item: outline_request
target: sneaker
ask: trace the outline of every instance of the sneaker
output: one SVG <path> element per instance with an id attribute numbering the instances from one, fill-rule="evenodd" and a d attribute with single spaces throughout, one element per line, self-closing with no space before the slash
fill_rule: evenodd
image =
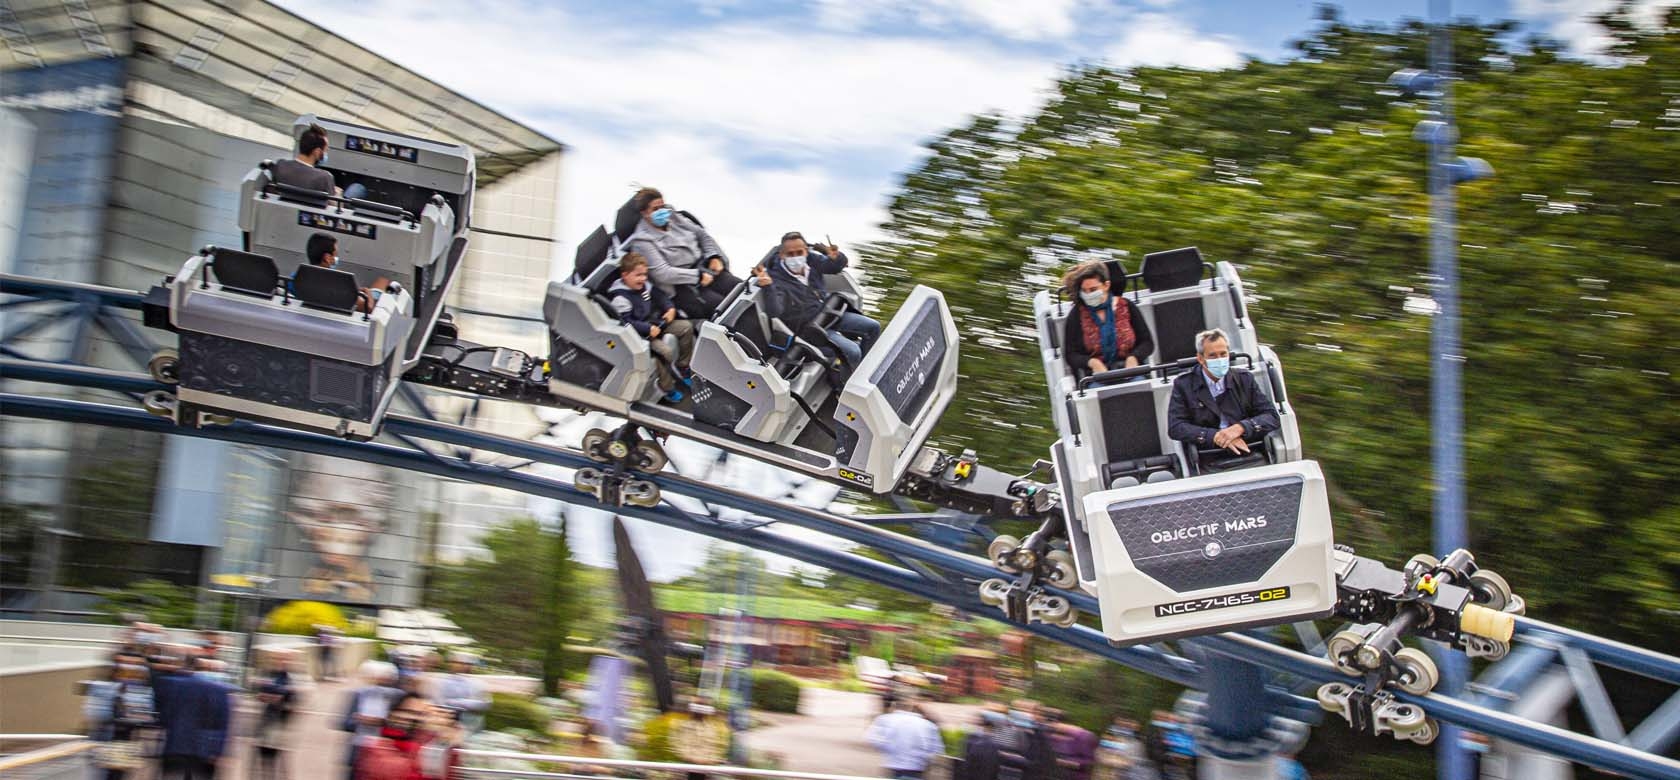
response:
<path id="1" fill-rule="evenodd" d="M 674 388 L 666 392 L 663 400 L 669 403 L 674 404 L 681 402 L 685 396 L 681 390 L 675 389 Z"/>

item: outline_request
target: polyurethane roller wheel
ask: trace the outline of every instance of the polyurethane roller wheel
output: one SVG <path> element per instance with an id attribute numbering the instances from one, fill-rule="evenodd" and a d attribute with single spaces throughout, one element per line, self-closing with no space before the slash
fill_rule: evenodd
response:
<path id="1" fill-rule="evenodd" d="M 1415 743 L 1421 745 L 1428 745 L 1435 741 L 1439 734 L 1439 729 L 1434 719 L 1426 719 L 1423 725 L 1407 736 Z"/>
<path id="2" fill-rule="evenodd" d="M 1510 601 L 1512 594 L 1511 588 L 1502 576 L 1490 569 L 1480 569 L 1470 575 L 1470 587 L 1478 597 L 1478 601 L 1488 608 L 1495 610 L 1503 610 Z"/>
<path id="3" fill-rule="evenodd" d="M 1439 673 L 1433 660 L 1422 650 L 1409 647 L 1400 649 L 1395 655 L 1395 662 L 1401 669 L 1404 675 L 1395 683 L 1401 690 L 1414 695 L 1427 695 L 1439 682 Z"/>
<path id="4" fill-rule="evenodd" d="M 1408 704 L 1399 704 L 1389 710 L 1390 717 L 1388 721 L 1390 728 L 1398 734 L 1409 734 L 1427 725 L 1427 719 L 1425 711 L 1420 707 Z"/>
<path id="5" fill-rule="evenodd" d="M 1439 559 L 1432 555 L 1425 553 L 1421 553 L 1411 557 L 1405 567 L 1405 569 L 1411 569 L 1417 564 L 1424 571 L 1431 571 L 1439 566 Z"/>
<path id="6" fill-rule="evenodd" d="M 635 450 L 637 463 L 637 470 L 647 473 L 657 473 L 663 470 L 668 461 L 668 456 L 658 443 L 645 440 L 637 443 Z"/>
<path id="7" fill-rule="evenodd" d="M 1522 596 L 1513 594 L 1510 601 L 1505 607 L 1505 611 L 1514 615 L 1521 616 L 1526 615 L 1526 601 Z"/>
<path id="8" fill-rule="evenodd" d="M 1077 613 L 1066 599 L 1056 596 L 1046 597 L 1044 603 L 1045 607 L 1041 618 L 1044 622 L 1064 627 L 1071 625 L 1071 621 L 1077 621 Z"/>
<path id="9" fill-rule="evenodd" d="M 624 502 L 633 506 L 646 507 L 656 506 L 660 500 L 660 489 L 652 483 L 645 480 L 628 480 L 621 489 Z"/>
<path id="10" fill-rule="evenodd" d="M 591 459 L 600 462 L 609 461 L 604 444 L 612 437 L 607 431 L 596 428 L 585 433 L 581 443 L 583 452 Z"/>
<path id="11" fill-rule="evenodd" d="M 1350 630 L 1345 630 L 1337 633 L 1331 637 L 1327 644 L 1327 654 L 1328 658 L 1336 668 L 1344 674 L 1355 675 L 1360 675 L 1364 672 L 1357 666 L 1353 657 L 1356 649 L 1363 643 L 1365 638 L 1357 632 Z"/>
<path id="12" fill-rule="evenodd" d="M 1066 550 L 1052 550 L 1045 555 L 1045 565 L 1048 569 L 1048 575 L 1047 579 L 1052 586 L 1063 589 L 1072 589 L 1078 586 L 1077 572 L 1072 556 Z"/>
<path id="13" fill-rule="evenodd" d="M 148 362 L 148 372 L 154 380 L 168 384 L 177 384 L 179 380 L 179 357 L 177 351 L 169 348 L 160 350 L 152 356 Z"/>
<path id="14" fill-rule="evenodd" d="M 1010 573 L 1018 573 L 1018 569 L 1014 565 L 1012 561 L 1012 554 L 1020 545 L 1020 540 L 1014 536 L 1004 535 L 999 535 L 990 542 L 987 548 L 987 555 L 996 567 Z"/>
<path id="15" fill-rule="evenodd" d="M 1322 685 L 1317 689 L 1316 698 L 1321 708 L 1328 712 L 1339 713 L 1343 711 L 1345 706 L 1346 687 L 1340 683 L 1331 682 Z"/>
<path id="16" fill-rule="evenodd" d="M 982 582 L 979 591 L 979 599 L 986 605 L 995 607 L 1002 605 L 1007 585 L 1002 579 L 992 578 Z"/>
<path id="17" fill-rule="evenodd" d="M 142 396 L 141 403 L 143 409 L 149 413 L 162 417 L 173 417 L 176 406 L 176 399 L 174 395 L 166 391 L 160 390 L 152 390 Z"/>

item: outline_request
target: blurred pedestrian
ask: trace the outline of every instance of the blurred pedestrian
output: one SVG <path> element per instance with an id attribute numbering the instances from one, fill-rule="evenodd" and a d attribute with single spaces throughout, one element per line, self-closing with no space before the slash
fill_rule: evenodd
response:
<path id="1" fill-rule="evenodd" d="M 336 641 L 333 628 L 319 623 L 315 628 L 314 636 L 317 656 L 317 679 L 330 681 L 336 679 L 337 675 L 334 652 Z"/>
<path id="2" fill-rule="evenodd" d="M 153 725 L 155 717 L 154 702 L 150 681 L 150 672 L 142 655 L 135 648 L 125 647 L 113 656 L 109 680 L 92 683 L 88 689 L 84 709 L 89 737 L 97 743 L 94 753 L 94 763 L 105 780 L 123 780 L 129 772 L 142 769 L 144 765 L 142 730 Z"/>
<path id="3" fill-rule="evenodd" d="M 438 688 L 438 703 L 453 714 L 466 734 L 476 733 L 483 726 L 485 713 L 489 710 L 490 698 L 483 684 L 473 677 L 471 673 L 478 660 L 476 656 L 462 651 L 450 653 L 449 663 L 450 674 L 441 681 Z"/>
<path id="4" fill-rule="evenodd" d="M 965 737 L 962 750 L 962 761 L 953 771 L 953 780 L 998 780 L 1000 769 L 1000 752 L 991 736 L 993 730 L 1007 725 L 1007 718 L 1002 712 L 988 710 L 980 713 L 975 726 Z"/>
<path id="5" fill-rule="evenodd" d="M 1148 751 L 1151 758 L 1157 765 L 1161 776 L 1167 780 L 1191 780 L 1196 777 L 1196 758 L 1193 738 L 1176 713 L 1157 709 L 1152 717 Z"/>
<path id="6" fill-rule="evenodd" d="M 695 701 L 689 705 L 690 718 L 678 724 L 673 731 L 671 738 L 673 750 L 683 763 L 709 765 L 723 765 L 727 760 L 731 737 L 728 724 L 723 718 L 717 717 L 715 709 L 709 702 Z M 687 780 L 706 780 L 708 774 L 698 771 L 689 771 Z"/>
<path id="7" fill-rule="evenodd" d="M 1104 733 L 1098 747 L 1096 766 L 1097 780 L 1156 780 L 1157 775 L 1145 752 L 1137 723 L 1129 718 L 1122 716 L 1116 718 Z"/>
<path id="8" fill-rule="evenodd" d="M 991 735 L 1000 752 L 1000 780 L 1048 780 L 1053 777 L 1056 764 L 1054 754 L 1049 745 L 1048 735 L 1037 719 L 1038 706 L 1036 702 L 1022 699 L 1015 701 L 1006 712 L 1004 726 L 992 730 Z"/>
<path id="9" fill-rule="evenodd" d="M 282 779 L 286 777 L 283 759 L 289 741 L 291 720 L 299 698 L 298 686 L 293 679 L 291 667 L 293 659 L 290 651 L 278 650 L 268 654 L 268 668 L 266 674 L 254 687 L 256 698 L 261 707 L 253 738 L 255 749 L 255 770 L 252 777 Z"/>
<path id="10" fill-rule="evenodd" d="M 1060 777 L 1064 780 L 1091 780 L 1091 771 L 1096 758 L 1097 738 L 1093 733 L 1075 724 L 1067 722 L 1063 711 L 1056 709 L 1047 709 L 1044 715 L 1050 747 L 1055 756 Z"/>
<path id="11" fill-rule="evenodd" d="M 340 725 L 340 730 L 352 732 L 346 759 L 347 776 L 354 778 L 359 750 L 378 737 L 393 704 L 403 696 L 404 692 L 396 687 L 397 671 L 392 664 L 372 660 L 362 663 L 358 673 L 364 684 L 352 691 Z"/>
<path id="12" fill-rule="evenodd" d="M 198 673 L 205 662 L 200 656 L 184 661 L 175 648 L 169 648 L 159 667 L 164 673 L 153 680 L 158 723 L 164 732 L 160 755 L 163 780 L 201 780 L 215 777 L 218 764 L 225 750 L 232 707 L 232 686 Z"/>
<path id="13" fill-rule="evenodd" d="M 937 726 L 919 713 L 913 701 L 899 700 L 891 712 L 879 716 L 871 723 L 865 738 L 875 749 L 883 754 L 883 766 L 891 777 L 901 780 L 917 780 L 922 777 L 935 757 L 944 754 L 943 741 Z"/>
<path id="14" fill-rule="evenodd" d="M 367 742 L 359 752 L 353 771 L 353 780 L 441 780 L 448 777 L 459 760 L 455 749 L 456 731 L 451 718 L 417 694 L 403 693 L 392 704 L 375 737 Z"/>

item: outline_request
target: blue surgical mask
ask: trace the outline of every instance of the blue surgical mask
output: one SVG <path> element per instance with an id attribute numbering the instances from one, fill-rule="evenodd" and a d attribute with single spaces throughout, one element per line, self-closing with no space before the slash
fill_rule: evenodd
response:
<path id="1" fill-rule="evenodd" d="M 1206 364 L 1208 373 L 1217 379 L 1223 379 L 1229 371 L 1229 357 L 1222 357 L 1220 358 L 1211 358 L 1207 359 Z"/>
<path id="2" fill-rule="evenodd" d="M 328 160 L 328 155 L 324 150 L 320 158 L 317 163 L 318 166 L 323 166 L 327 164 Z"/>
<path id="3" fill-rule="evenodd" d="M 652 212 L 650 216 L 650 221 L 657 227 L 665 227 L 669 222 L 672 215 L 672 209 L 666 207 L 662 207 Z"/>
<path id="4" fill-rule="evenodd" d="M 808 259 L 806 255 L 797 255 L 795 256 L 787 256 L 783 258 L 784 265 L 789 272 L 795 275 L 801 275 L 807 270 L 808 264 Z"/>

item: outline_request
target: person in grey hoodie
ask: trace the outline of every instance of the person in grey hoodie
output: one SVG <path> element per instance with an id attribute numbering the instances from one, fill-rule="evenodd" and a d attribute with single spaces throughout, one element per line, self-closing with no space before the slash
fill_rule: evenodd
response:
<path id="1" fill-rule="evenodd" d="M 627 241 L 625 250 L 638 253 L 647 258 L 650 278 L 657 288 L 672 299 L 688 318 L 706 319 L 741 281 L 727 269 L 728 260 L 719 245 L 700 224 L 667 205 L 661 193 L 654 188 L 641 188 L 632 201 L 642 217 Z"/>

